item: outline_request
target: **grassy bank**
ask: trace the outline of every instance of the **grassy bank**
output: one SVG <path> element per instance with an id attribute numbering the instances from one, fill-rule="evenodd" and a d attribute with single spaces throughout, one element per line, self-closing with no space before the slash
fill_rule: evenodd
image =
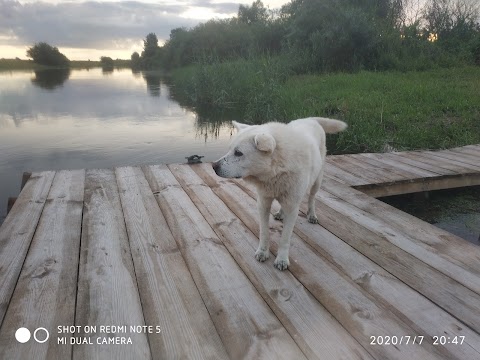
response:
<path id="1" fill-rule="evenodd" d="M 331 150 L 336 153 L 361 152 L 381 152 L 392 148 L 397 150 L 418 149 L 437 149 L 480 142 L 480 67 L 441 68 L 422 72 L 362 72 L 354 74 L 339 73 L 335 74 L 294 76 L 278 61 L 270 60 L 238 61 L 213 65 L 200 65 L 174 70 L 173 77 L 177 93 L 194 107 L 236 108 L 243 111 L 243 120 L 252 123 L 260 123 L 273 120 L 284 121 L 309 116 L 326 116 L 345 120 L 349 125 L 349 129 L 340 135 L 331 137 L 329 145 Z"/>

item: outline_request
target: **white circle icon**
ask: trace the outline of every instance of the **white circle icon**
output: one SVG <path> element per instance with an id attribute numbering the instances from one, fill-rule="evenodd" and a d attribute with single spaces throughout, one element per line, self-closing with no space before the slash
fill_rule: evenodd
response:
<path id="1" fill-rule="evenodd" d="M 17 341 L 21 343 L 25 343 L 28 342 L 31 336 L 31 334 L 29 330 L 26 328 L 22 327 L 18 329 L 17 330 L 15 333 L 15 337 Z"/>
<path id="2" fill-rule="evenodd" d="M 43 343 L 47 341 L 49 337 L 49 333 L 46 328 L 40 327 L 34 331 L 34 335 L 33 336 L 36 342 L 37 341 L 39 343 Z M 44 340 L 39 340 L 37 337 L 37 333 L 40 329 L 41 330 L 45 331 L 46 335 L 46 336 Z"/>

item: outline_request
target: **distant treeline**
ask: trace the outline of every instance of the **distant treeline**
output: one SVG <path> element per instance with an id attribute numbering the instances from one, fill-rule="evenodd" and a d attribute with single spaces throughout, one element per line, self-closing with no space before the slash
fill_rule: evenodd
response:
<path id="1" fill-rule="evenodd" d="M 131 61 L 119 59 L 114 60 L 110 57 L 102 56 L 99 61 L 82 60 L 82 61 L 69 60 L 64 54 L 60 52 L 58 48 L 51 45 L 45 42 L 39 42 L 28 48 L 26 54 L 26 55 L 33 60 L 22 60 L 18 58 L 14 59 L 0 59 L 0 69 L 26 69 L 59 68 L 68 68 L 72 67 L 79 68 L 101 67 L 106 70 L 111 70 L 114 68 L 127 67 L 131 67 Z"/>
<path id="2" fill-rule="evenodd" d="M 446 66 L 460 64 L 480 64 L 480 39 L 479 6 L 475 0 L 428 0 L 419 8 L 417 0 L 293 0 L 277 10 L 269 10 L 258 0 L 250 6 L 239 5 L 237 16 L 224 20 L 211 20 L 190 29 L 178 28 L 171 30 L 170 37 L 163 46 L 159 47 L 156 35 L 150 32 L 144 41 L 144 49 L 141 54 L 133 53 L 131 57 L 132 66 L 145 69 L 158 68 L 172 69 L 192 64 L 254 58 L 265 56 L 279 56 L 285 58 L 293 72 L 298 73 L 325 71 L 386 70 L 390 69 L 407 70 L 425 69 L 435 65 Z"/>

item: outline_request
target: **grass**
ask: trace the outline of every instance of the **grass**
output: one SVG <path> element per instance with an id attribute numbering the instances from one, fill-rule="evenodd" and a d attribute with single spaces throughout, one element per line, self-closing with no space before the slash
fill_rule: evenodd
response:
<path id="1" fill-rule="evenodd" d="M 209 65 L 200 65 L 174 70 L 173 81 L 177 88 L 176 92 L 185 94 L 195 108 L 215 107 L 232 107 L 243 110 L 243 120 L 252 123 L 261 123 L 274 120 L 282 121 L 311 116 L 325 116 L 345 120 L 349 125 L 348 131 L 329 138 L 329 149 L 335 153 L 378 152 L 391 150 L 428 149 L 445 148 L 480 142 L 480 67 L 439 68 L 421 72 L 361 72 L 353 74 L 341 73 L 291 76 L 287 66 L 273 58 L 254 61 L 245 60 Z"/>
<path id="2" fill-rule="evenodd" d="M 445 148 L 480 142 L 480 67 L 465 67 L 462 68 L 439 69 L 422 72 L 385 72 L 381 73 L 365 72 L 354 74 L 344 74 L 300 76 L 289 79 L 282 88 L 279 99 L 285 116 L 281 120 L 299 118 L 314 115 L 326 116 L 345 120 L 349 125 L 349 130 L 339 136 L 335 145 L 339 152 L 380 152 L 389 149 L 403 150 L 414 149 L 434 149 Z"/>

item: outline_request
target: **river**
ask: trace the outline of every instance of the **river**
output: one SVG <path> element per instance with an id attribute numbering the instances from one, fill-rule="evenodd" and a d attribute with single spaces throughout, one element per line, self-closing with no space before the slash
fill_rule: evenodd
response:
<path id="1" fill-rule="evenodd" d="M 196 154 L 205 156 L 204 161 L 211 161 L 220 157 L 225 151 L 231 135 L 230 119 L 227 115 L 213 118 L 201 118 L 192 110 L 182 106 L 173 98 L 171 89 L 157 72 L 134 72 L 130 69 L 117 69 L 112 72 L 105 72 L 98 68 L 86 70 L 0 71 L 0 225 L 6 215 L 7 198 L 19 195 L 22 173 L 46 170 L 89 168 L 108 168 L 124 165 L 130 165 L 186 162 L 185 157 Z"/>

